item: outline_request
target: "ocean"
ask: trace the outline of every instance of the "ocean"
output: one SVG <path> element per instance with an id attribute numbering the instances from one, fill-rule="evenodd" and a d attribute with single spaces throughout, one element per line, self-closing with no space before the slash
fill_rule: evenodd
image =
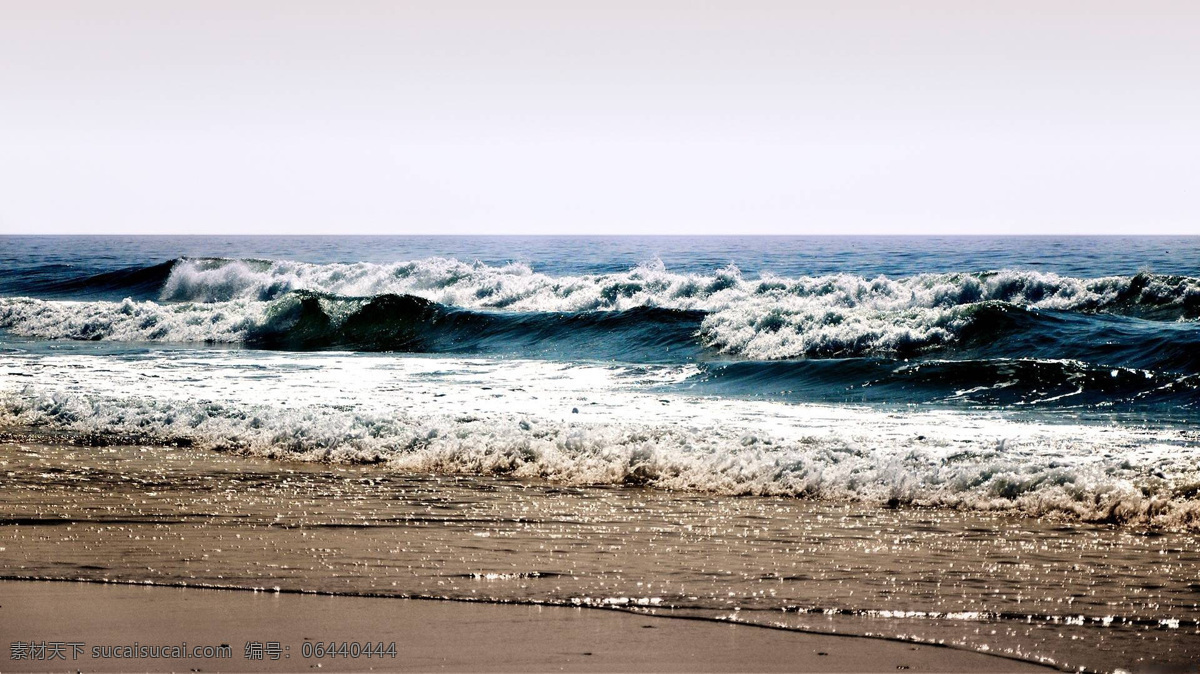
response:
<path id="1" fill-rule="evenodd" d="M 6 576 L 598 607 L 933 643 L 1051 664 L 1065 670 L 1194 671 L 1200 642 L 1200 237 L 0 237 L 0 460 L 6 475 L 0 530 L 0 574 Z"/>

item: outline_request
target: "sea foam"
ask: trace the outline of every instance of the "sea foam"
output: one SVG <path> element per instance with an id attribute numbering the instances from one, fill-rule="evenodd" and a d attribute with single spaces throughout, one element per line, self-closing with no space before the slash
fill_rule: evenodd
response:
<path id="1" fill-rule="evenodd" d="M 251 352 L 193 355 L 182 352 L 119 360 L 75 356 L 3 357 L 0 372 L 25 374 L 4 377 L 0 395 L 0 426 L 70 434 L 81 442 L 177 444 L 291 460 L 383 463 L 397 471 L 505 475 L 581 485 L 632 485 L 733 495 L 778 495 L 901 506 L 935 506 L 1189 528 L 1200 526 L 1200 473 L 1193 458 L 1199 438 L 1189 432 L 1023 421 L 992 413 L 906 412 L 842 406 L 798 405 L 653 393 L 651 386 L 692 376 L 691 366 L 633 367 L 435 358 L 395 358 L 314 354 L 282 358 Z"/>
<path id="2" fill-rule="evenodd" d="M 715 351 L 758 360 L 921 352 L 959 343 L 972 328 L 985 335 L 992 315 L 1008 310 L 1107 313 L 1159 320 L 1191 320 L 1200 315 L 1200 281 L 1194 278 L 1144 275 L 1083 280 L 1040 272 L 1008 270 L 963 274 L 923 274 L 901 279 L 859 277 L 847 274 L 792 278 L 770 277 L 746 278 L 732 265 L 708 275 L 671 273 L 658 261 L 621 273 L 557 277 L 540 274 L 523 264 L 496 266 L 435 258 L 394 264 L 314 264 L 262 260 L 186 259 L 175 262 L 156 302 L 42 302 L 20 299 L 0 300 L 0 326 L 27 337 L 151 341 L 253 343 L 261 334 L 286 332 L 296 320 L 295 306 L 308 296 L 323 315 L 322 324 L 335 331 L 370 298 L 383 296 L 414 297 L 436 303 L 443 311 L 462 309 L 491 314 L 614 312 L 650 308 L 703 313 L 695 334 L 698 344 Z"/>
<path id="3" fill-rule="evenodd" d="M 1149 275 L 1079 279 L 1042 272 L 1021 270 L 944 274 L 921 274 L 896 280 L 883 276 L 868 278 L 847 274 L 791 278 L 767 275 L 746 279 L 733 264 L 707 275 L 672 273 L 657 259 L 621 273 L 555 277 L 536 272 L 521 262 L 496 267 L 440 257 L 390 264 L 313 264 L 285 261 L 208 259 L 176 261 L 161 291 L 162 301 L 226 301 L 234 299 L 271 300 L 296 289 L 346 296 L 369 296 L 387 293 L 416 295 L 448 306 L 523 311 L 581 311 L 649 306 L 714 311 L 755 298 L 771 301 L 811 299 L 826 307 L 863 307 L 883 311 L 945 307 L 998 300 L 1039 309 L 1132 311 L 1154 307 L 1177 309 L 1181 313 L 1200 308 L 1200 280 L 1189 277 Z"/>

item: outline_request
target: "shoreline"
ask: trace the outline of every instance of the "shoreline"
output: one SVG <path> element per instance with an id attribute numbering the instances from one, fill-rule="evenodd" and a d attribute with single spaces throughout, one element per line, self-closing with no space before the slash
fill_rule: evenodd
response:
<path id="1" fill-rule="evenodd" d="M 92 581 L 7 579 L 0 580 L 0 641 L 5 645 L 5 671 L 58 671 L 64 666 L 81 671 L 590 671 L 616 672 L 635 671 L 1025 672 L 1057 670 L 1031 662 L 948 647 L 850 635 L 834 635 L 709 620 L 557 606 L 355 596 Z M 93 648 L 140 645 L 229 646 L 228 658 L 99 658 Z M 315 657 L 314 643 L 396 643 L 396 657 Z M 83 643 L 77 659 L 72 660 L 72 648 L 64 646 L 66 660 L 11 660 L 13 642 Z M 279 643 L 280 659 L 249 659 L 259 644 Z"/>
<path id="2" fill-rule="evenodd" d="M 564 630 L 563 618 L 531 621 L 519 616 L 598 615 L 609 640 L 598 644 L 569 631 L 554 640 L 578 646 L 548 653 L 517 635 L 500 638 L 469 659 L 446 664 L 429 646 L 414 664 L 385 663 L 390 669 L 631 671 L 670 670 L 944 671 L 955 653 L 986 657 L 989 664 L 956 663 L 950 671 L 1013 671 L 1031 663 L 1061 670 L 1192 671 L 1197 626 L 1190 587 L 1200 563 L 1185 535 L 1165 533 L 1149 539 L 1117 528 L 1077 528 L 994 516 L 835 507 L 824 503 L 760 497 L 714 501 L 709 497 L 634 489 L 567 489 L 520 480 L 399 475 L 370 466 L 344 467 L 292 464 L 183 448 L 0 445 L 0 454 L 18 487 L 5 499 L 12 511 L 0 525 L 0 580 L 59 583 L 42 594 L 84 598 L 58 602 L 65 616 L 79 603 L 95 614 L 131 613 L 82 584 L 169 596 L 217 595 L 209 622 L 220 626 L 228 609 L 240 615 L 259 602 L 231 599 L 230 589 L 255 597 L 281 596 L 288 606 L 312 606 L 312 596 L 369 602 L 366 614 L 385 612 L 399 626 L 450 611 L 462 616 L 415 640 L 421 646 L 476 637 L 458 623 L 504 625 L 512 619 Z M 628 625 L 654 617 L 691 625 L 670 644 L 649 644 L 630 662 Z M 715 628 L 759 627 L 758 647 L 747 653 L 685 651 Z M 815 652 L 839 653 L 833 645 L 796 652 L 797 639 L 844 642 L 855 638 L 851 651 L 872 658 L 842 667 Z M 1133 597 L 1122 571 L 1129 566 L 1159 569 L 1160 596 Z M 284 611 L 283 618 L 259 615 L 252 624 L 289 623 L 288 638 L 353 640 L 353 635 L 300 633 L 307 623 Z M 95 643 L 158 643 L 162 627 L 154 622 Z M 1055 597 L 1091 595 L 1065 612 L 1054 607 Z M 66 641 L 99 628 L 76 620 L 74 633 L 48 637 Z M 1026 555 L 1035 550 L 1053 552 L 1033 569 Z M 788 659 L 785 667 L 762 661 L 759 651 Z M 0 611 L 0 623 L 22 624 L 22 615 Z M 159 662 L 158 667 L 186 671 L 197 667 Z M 935 653 L 919 662 L 905 648 Z M 135 613 L 159 610 L 148 598 Z M 10 641 L 41 639 L 38 634 L 17 634 Z M 544 659 L 504 664 L 533 653 Z M 619 657 L 604 663 L 601 646 Z M 589 663 L 567 661 L 587 651 Z M 40 605 L 36 591 L 22 606 Z M 240 632 L 215 639 L 255 638 Z"/>

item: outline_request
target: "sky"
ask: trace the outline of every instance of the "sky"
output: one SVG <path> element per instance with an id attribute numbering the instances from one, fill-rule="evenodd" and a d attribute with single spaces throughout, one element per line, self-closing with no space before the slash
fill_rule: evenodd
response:
<path id="1" fill-rule="evenodd" d="M 1200 5 L 1192 1 L 758 1 L 328 1 L 0 0 L 0 233 L 387 234 L 1200 234 Z"/>

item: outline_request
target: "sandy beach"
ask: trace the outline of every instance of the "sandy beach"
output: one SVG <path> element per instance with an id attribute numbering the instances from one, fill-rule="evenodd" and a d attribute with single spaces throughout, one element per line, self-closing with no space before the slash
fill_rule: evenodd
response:
<path id="1" fill-rule="evenodd" d="M 1197 626 L 1138 618 L 1139 605 L 1126 598 L 1124 569 L 1159 559 L 1154 600 L 1183 608 L 1195 567 L 1186 534 L 1163 534 L 1151 538 L 1117 530 L 1067 528 L 1020 519 L 839 506 L 792 499 L 732 499 L 713 510 L 709 496 L 629 489 L 572 489 L 531 481 L 403 475 L 378 467 L 287 463 L 180 448 L 0 444 L 0 461 L 14 481 L 0 531 L 0 597 L 4 643 L 54 641 L 99 645 L 230 644 L 230 661 L 139 661 L 145 669 L 241 669 L 257 666 L 290 670 L 303 661 L 304 643 L 397 643 L 396 659 L 307 658 L 312 666 L 464 670 L 753 671 L 1016 670 L 1025 661 L 1060 667 L 1138 671 L 1190 671 Z M 295 662 L 246 661 L 247 642 L 289 645 Z M 1055 595 L 1093 593 L 1072 609 L 1085 619 L 1068 622 L 1054 614 Z M 1120 620 L 1093 621 L 1110 601 L 1125 601 L 1132 611 Z M 73 667 L 127 670 L 131 662 L 90 658 Z M 978 612 L 1006 597 L 1026 614 Z M 54 667 L 54 663 L 5 660 L 5 668 Z M 852 602 L 879 609 L 855 612 L 826 606 Z M 1030 550 L 1039 557 L 1037 574 L 1021 561 Z M 1045 556 L 1052 546 L 1078 553 Z M 885 530 L 891 533 L 886 549 L 877 543 Z"/>
<path id="2" fill-rule="evenodd" d="M 5 645 L 4 671 L 275 671 L 598 671 L 607 672 L 648 671 L 1015 672 L 1051 670 L 1028 663 L 947 648 L 872 639 L 817 635 L 703 621 L 668 619 L 616 611 L 535 606 L 287 594 L 86 583 L 9 581 L 0 583 L 0 639 Z M 230 646 L 230 658 L 95 658 L 93 648 L 134 645 Z M 304 657 L 305 643 L 331 642 L 396 642 L 396 657 Z M 63 646 L 64 660 L 11 660 L 13 642 L 84 643 L 74 661 L 70 645 Z M 280 644 L 280 659 L 247 659 L 247 643 Z"/>

